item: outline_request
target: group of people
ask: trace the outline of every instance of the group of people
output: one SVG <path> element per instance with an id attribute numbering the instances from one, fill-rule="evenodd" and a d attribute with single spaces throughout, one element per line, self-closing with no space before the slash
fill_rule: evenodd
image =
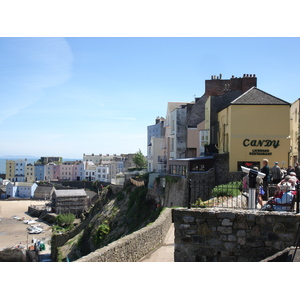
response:
<path id="1" fill-rule="evenodd" d="M 256 167 L 252 168 L 265 174 L 265 176 L 263 179 L 259 177 L 256 178 L 256 203 L 259 203 L 263 209 L 270 210 L 290 210 L 292 204 L 293 198 L 296 193 L 296 187 L 299 181 L 298 178 L 300 178 L 300 167 L 298 161 L 295 165 L 295 167 L 289 166 L 287 170 L 280 168 L 278 162 L 275 162 L 274 166 L 270 168 L 269 165 L 268 159 L 263 159 L 263 166 L 260 170 Z M 271 183 L 272 184 L 276 185 L 276 189 L 275 193 L 273 197 L 269 198 L 268 187 Z M 249 183 L 247 176 L 244 179 L 244 188 L 247 188 Z"/>

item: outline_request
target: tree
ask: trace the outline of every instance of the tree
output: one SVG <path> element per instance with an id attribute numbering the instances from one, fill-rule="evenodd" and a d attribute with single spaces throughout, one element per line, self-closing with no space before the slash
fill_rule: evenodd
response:
<path id="1" fill-rule="evenodd" d="M 56 217 L 56 221 L 59 226 L 64 227 L 70 227 L 73 223 L 75 219 L 75 215 L 70 213 L 66 213 L 68 214 L 60 214 Z"/>
<path id="2" fill-rule="evenodd" d="M 139 152 L 138 150 L 133 157 L 133 161 L 135 164 L 137 168 L 146 168 L 147 166 L 147 161 L 145 157 L 139 148 Z"/>

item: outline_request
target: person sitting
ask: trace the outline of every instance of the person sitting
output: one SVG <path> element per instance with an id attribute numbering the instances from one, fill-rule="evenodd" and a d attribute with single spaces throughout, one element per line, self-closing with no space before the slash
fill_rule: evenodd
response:
<path id="1" fill-rule="evenodd" d="M 281 198 L 275 197 L 267 202 L 267 203 L 264 208 L 267 210 L 283 211 L 287 211 L 291 210 L 291 206 L 293 201 L 293 198 L 294 196 L 291 190 L 292 185 L 288 182 L 286 182 L 282 184 L 281 187 L 283 193 Z"/>
<path id="2" fill-rule="evenodd" d="M 289 189 L 294 190 L 296 189 L 296 185 L 297 183 L 295 179 L 295 178 L 290 175 L 287 175 L 282 181 L 277 184 L 277 189 L 280 190 L 281 190 L 282 185 L 288 182 L 289 184 L 290 182 L 291 188 Z"/>
<path id="3" fill-rule="evenodd" d="M 293 179 L 297 184 L 299 181 L 300 180 L 296 177 L 296 173 L 294 172 L 290 172 L 291 179 Z"/>

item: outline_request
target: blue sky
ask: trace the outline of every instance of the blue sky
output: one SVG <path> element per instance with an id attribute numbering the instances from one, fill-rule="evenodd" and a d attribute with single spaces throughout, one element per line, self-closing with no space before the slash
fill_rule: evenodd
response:
<path id="1" fill-rule="evenodd" d="M 168 101 L 192 102 L 195 96 L 201 96 L 204 92 L 204 81 L 214 75 L 222 74 L 224 79 L 245 74 L 256 74 L 259 88 L 290 103 L 300 98 L 300 82 L 298 73 L 300 69 L 300 38 L 239 38 L 207 38 L 203 37 L 165 38 L 112 38 L 101 37 L 69 38 L 9 38 L 1 37 L 0 42 L 0 118 L 1 141 L 0 155 L 62 156 L 66 158 L 81 158 L 83 153 L 118 153 L 134 153 L 140 148 L 146 155 L 146 143 L 147 125 L 153 124 L 156 116 L 165 116 Z"/>

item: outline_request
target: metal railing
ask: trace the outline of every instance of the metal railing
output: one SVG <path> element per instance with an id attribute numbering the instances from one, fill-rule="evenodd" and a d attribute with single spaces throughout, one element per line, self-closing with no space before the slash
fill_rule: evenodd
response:
<path id="1" fill-rule="evenodd" d="M 208 184 L 205 185 L 199 181 L 189 179 L 188 184 L 188 208 L 201 208 L 216 207 L 223 208 L 244 209 L 248 209 L 249 194 L 248 191 L 244 190 L 242 181 L 236 181 L 216 186 Z M 296 188 L 297 192 L 293 199 L 292 203 L 288 209 L 281 209 L 283 210 L 292 212 L 299 213 L 300 193 L 300 184 Z M 268 190 L 268 196 L 272 198 L 275 194 L 276 189 L 276 185 L 269 185 Z M 261 205 L 257 203 L 255 208 L 258 210 L 262 209 Z M 268 204 L 265 200 L 264 204 Z"/>
<path id="2" fill-rule="evenodd" d="M 242 181 L 231 182 L 227 184 L 217 185 L 219 186 L 205 185 L 201 184 L 201 182 L 189 179 L 189 189 L 188 198 L 189 208 L 194 207 L 199 207 L 203 208 L 208 207 L 222 207 L 226 208 L 247 209 L 247 203 L 248 199 L 247 195 L 243 192 L 242 185 Z"/>

